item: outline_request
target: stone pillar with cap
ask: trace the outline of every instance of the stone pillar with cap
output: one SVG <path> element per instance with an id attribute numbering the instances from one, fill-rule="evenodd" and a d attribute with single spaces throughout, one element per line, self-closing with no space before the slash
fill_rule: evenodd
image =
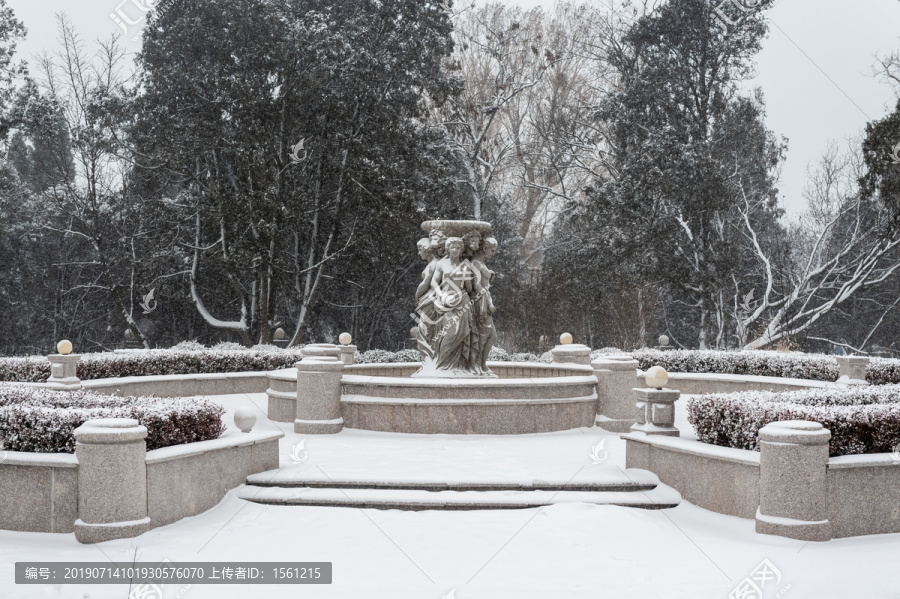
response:
<path id="1" fill-rule="evenodd" d="M 81 356 L 78 354 L 71 354 L 73 348 L 71 342 L 67 340 L 62 340 L 57 345 L 58 354 L 51 354 L 47 356 L 48 360 L 51 364 L 51 372 L 47 382 L 48 387 L 55 390 L 75 391 L 82 389 L 82 381 L 77 377 L 76 368 Z"/>
<path id="2" fill-rule="evenodd" d="M 865 356 L 838 356 L 837 360 L 839 367 L 839 378 L 838 382 L 849 384 L 862 385 L 867 384 L 866 379 L 866 370 L 870 360 Z"/>
<path id="3" fill-rule="evenodd" d="M 303 358 L 295 365 L 297 369 L 297 396 L 294 429 L 297 434 L 332 434 L 342 431 L 343 421 L 341 414 L 341 381 L 344 362 L 340 359 L 341 351 L 338 346 L 331 344 L 313 344 L 302 347 Z"/>
<path id="4" fill-rule="evenodd" d="M 351 365 L 355 363 L 355 357 L 357 349 L 357 346 L 351 344 L 352 342 L 352 336 L 348 333 L 343 333 L 338 337 L 341 344 L 339 347 L 341 361 L 346 365 Z"/>
<path id="5" fill-rule="evenodd" d="M 768 424 L 760 430 L 760 472 L 759 493 L 760 503 L 756 516 L 756 532 L 764 534 L 769 534 L 807 541 L 826 541 L 832 539 L 832 527 L 827 517 L 827 468 L 831 433 L 819 423 L 810 421 L 781 421 Z"/>
<path id="6" fill-rule="evenodd" d="M 645 375 L 647 388 L 634 388 L 632 397 L 638 400 L 636 406 L 638 410 L 637 421 L 630 429 L 636 432 L 642 432 L 648 435 L 680 436 L 680 432 L 674 425 L 674 404 L 680 397 L 680 391 L 664 388 L 668 380 L 667 372 L 658 365 L 649 369 Z"/>
<path id="7" fill-rule="evenodd" d="M 556 363 L 572 363 L 586 365 L 590 365 L 591 361 L 590 357 L 591 351 L 590 347 L 580 344 L 574 344 L 572 335 L 568 333 L 564 333 L 560 338 L 560 345 L 558 345 L 551 350 L 552 359 Z"/>
<path id="8" fill-rule="evenodd" d="M 596 425 L 608 431 L 620 433 L 628 432 L 637 420 L 637 412 L 632 390 L 634 386 L 639 363 L 628 355 L 603 355 L 592 361 L 591 365 L 598 380 L 597 387 L 598 403 L 597 408 Z"/>
<path id="9" fill-rule="evenodd" d="M 78 517 L 74 525 L 75 538 L 82 543 L 94 543 L 137 536 L 152 528 L 147 507 L 146 446 L 147 429 L 133 418 L 90 419 L 74 431 L 78 464 Z"/>

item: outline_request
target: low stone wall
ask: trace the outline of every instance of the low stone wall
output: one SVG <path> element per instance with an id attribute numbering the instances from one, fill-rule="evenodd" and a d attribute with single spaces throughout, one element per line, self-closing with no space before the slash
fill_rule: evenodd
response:
<path id="1" fill-rule="evenodd" d="M 153 450 L 146 453 L 147 505 L 151 528 L 166 525 L 186 517 L 197 515 L 215 506 L 229 490 L 243 484 L 248 475 L 279 468 L 278 440 L 284 435 L 280 432 L 241 433 L 233 430 L 218 439 Z M 78 518 L 79 463 L 75 455 L 14 452 L 0 453 L 0 529 L 33 532 L 72 533 Z"/>
<path id="2" fill-rule="evenodd" d="M 760 452 L 721 447 L 681 438 L 649 436 L 637 433 L 622 436 L 626 441 L 626 467 L 645 469 L 654 472 L 662 482 L 678 490 L 686 500 L 710 511 L 759 521 L 758 509 L 760 505 L 761 457 Z M 900 532 L 900 463 L 891 453 L 832 457 L 824 465 L 826 515 L 831 528 L 830 538 L 836 538 Z M 798 525 L 785 518 L 787 525 Z M 789 485 L 794 481 L 785 480 L 782 484 Z"/>
<path id="3" fill-rule="evenodd" d="M 746 375 L 715 374 L 705 373 L 682 373 L 675 372 L 668 373 L 669 379 L 668 388 L 677 390 L 684 394 L 698 395 L 703 394 L 740 392 L 747 391 L 793 391 L 811 388 L 833 387 L 836 383 L 812 380 Z M 636 387 L 647 388 L 644 378 L 644 373 L 639 371 L 637 375 Z"/>
<path id="4" fill-rule="evenodd" d="M 9 451 L 0 453 L 0 529 L 18 531 L 62 533 L 74 532 L 74 522 L 77 517 L 77 460 L 73 454 L 45 454 Z"/>
<path id="5" fill-rule="evenodd" d="M 679 438 L 643 435 L 638 433 L 623 435 L 626 440 L 626 468 L 637 468 L 655 472 L 662 482 L 678 490 L 685 499 L 698 506 L 718 513 L 754 519 L 759 502 L 760 454 L 755 452 L 715 446 Z"/>
<path id="6" fill-rule="evenodd" d="M 828 511 L 834 537 L 841 537 L 900 532 L 900 461 L 891 454 L 860 455 L 832 457 L 828 460 L 827 479 Z"/>
<path id="7" fill-rule="evenodd" d="M 234 373 L 192 374 L 113 378 L 82 381 L 82 388 L 86 391 L 109 395 L 130 396 L 186 397 L 205 395 L 222 395 L 244 393 L 264 393 L 268 386 L 267 372 L 241 372 Z"/>
<path id="8" fill-rule="evenodd" d="M 538 378 L 572 376 L 589 376 L 593 374 L 593 369 L 589 366 L 574 364 L 544 363 L 528 362 L 493 362 L 488 362 L 488 366 L 500 379 L 515 378 Z M 394 377 L 410 377 L 422 366 L 418 361 L 408 363 L 358 364 L 345 366 L 344 374 L 359 376 Z"/>

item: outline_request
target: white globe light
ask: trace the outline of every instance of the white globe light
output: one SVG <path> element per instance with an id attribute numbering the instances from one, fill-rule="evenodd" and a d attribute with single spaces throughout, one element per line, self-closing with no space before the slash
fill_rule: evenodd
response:
<path id="1" fill-rule="evenodd" d="M 573 336 L 569 333 L 563 333 L 560 337 L 560 342 L 562 345 L 566 345 L 574 343 L 573 342 Z"/>
<path id="2" fill-rule="evenodd" d="M 281 340 L 285 339 L 286 335 L 286 333 L 283 328 L 279 327 L 280 328 L 277 328 L 273 335 L 274 340 Z"/>
<path id="3" fill-rule="evenodd" d="M 645 379 L 646 383 L 649 388 L 662 389 L 668 383 L 668 374 L 661 366 L 654 366 L 647 370 L 645 374 Z"/>
<path id="4" fill-rule="evenodd" d="M 660 346 L 668 346 L 670 341 L 669 337 L 665 335 L 661 335 L 658 340 Z"/>
<path id="5" fill-rule="evenodd" d="M 349 333 L 345 332 L 345 333 L 340 334 L 339 339 L 340 343 L 343 345 L 350 345 L 352 341 L 352 337 Z"/>
<path id="6" fill-rule="evenodd" d="M 57 345 L 57 350 L 59 354 L 64 355 L 69 355 L 73 351 L 73 347 L 72 343 L 68 340 L 61 340 Z"/>
<path id="7" fill-rule="evenodd" d="M 251 407 L 241 406 L 236 408 L 234 414 L 234 421 L 236 426 L 244 433 L 250 433 L 257 420 L 255 412 Z"/>

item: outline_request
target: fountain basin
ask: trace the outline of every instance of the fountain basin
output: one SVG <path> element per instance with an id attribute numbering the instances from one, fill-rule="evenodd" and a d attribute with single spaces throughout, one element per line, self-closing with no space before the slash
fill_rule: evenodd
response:
<path id="1" fill-rule="evenodd" d="M 596 378 L 591 367 L 572 364 L 549 364 L 493 362 L 488 365 L 499 378 L 448 379 L 444 378 L 410 378 L 420 367 L 419 363 L 353 365 L 345 367 L 342 379 L 341 411 L 345 427 L 391 432 L 435 434 L 520 434 L 546 432 L 593 426 L 597 408 Z M 296 369 L 285 369 L 269 373 L 269 418 L 281 422 L 293 422 L 296 405 Z"/>

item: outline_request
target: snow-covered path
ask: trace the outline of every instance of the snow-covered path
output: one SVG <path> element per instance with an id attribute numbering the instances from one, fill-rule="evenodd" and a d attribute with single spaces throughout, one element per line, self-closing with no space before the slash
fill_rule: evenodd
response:
<path id="1" fill-rule="evenodd" d="M 824 598 L 831 597 L 900 598 L 900 535 L 885 535 L 809 543 L 755 534 L 753 521 L 715 514 L 685 503 L 674 509 L 657 511 L 569 503 L 516 511 L 411 512 L 261 505 L 242 501 L 233 490 L 217 507 L 197 517 L 154 530 L 137 538 L 88 546 L 77 543 L 72 535 L 0 532 L 0 598 L 127 599 L 127 586 L 14 586 L 12 562 L 35 560 L 72 561 L 132 561 L 136 549 L 141 561 L 332 561 L 334 584 L 326 586 L 284 586 L 170 585 L 164 589 L 166 599 L 287 598 L 292 597 L 442 598 L 452 591 L 454 599 L 555 597 L 600 598 L 724 598 L 766 558 L 781 571 L 782 581 L 766 585 L 764 598 Z M 299 437 L 288 426 L 268 422 L 261 414 L 257 429 L 280 428 L 288 433 L 281 446 L 283 467 L 319 469 L 343 478 L 384 473 L 396 477 L 489 475 L 493 472 L 536 479 L 602 472 L 624 467 L 624 442 L 597 429 L 514 437 L 397 435 L 347 430 L 337 435 Z M 265 395 L 214 397 L 230 409 L 251 403 L 264 410 Z M 677 425 L 686 427 L 682 409 Z M 292 449 L 305 439 L 302 450 Z M 593 450 L 605 438 L 603 449 Z"/>

